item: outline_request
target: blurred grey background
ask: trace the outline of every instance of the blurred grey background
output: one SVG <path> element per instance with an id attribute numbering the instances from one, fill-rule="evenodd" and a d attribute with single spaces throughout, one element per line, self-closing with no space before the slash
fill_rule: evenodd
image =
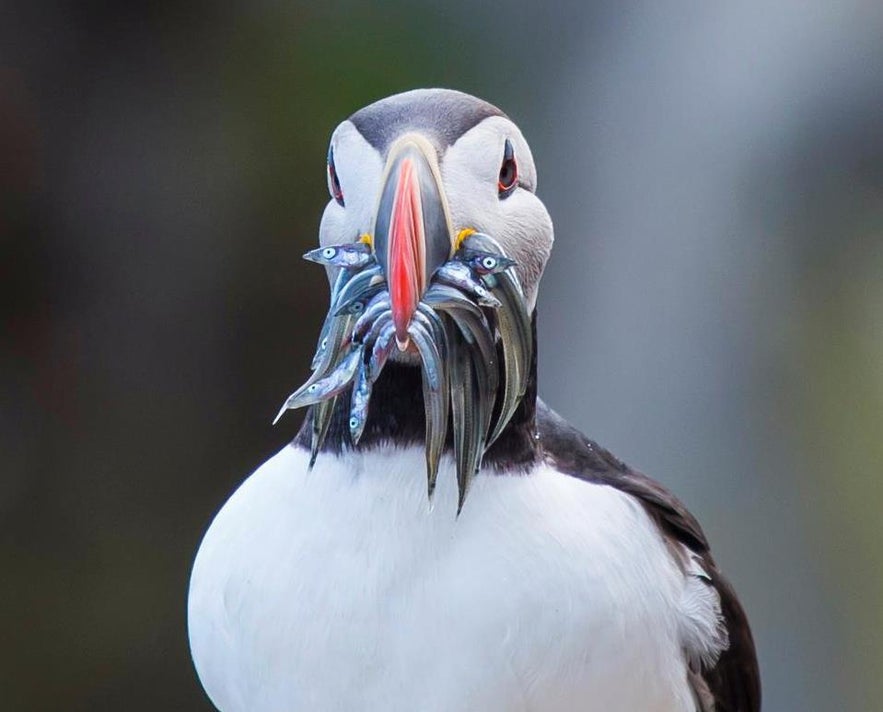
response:
<path id="1" fill-rule="evenodd" d="M 184 613 L 189 566 L 201 535 L 217 508 L 249 472 L 294 435 L 298 416 L 269 427 L 280 401 L 304 377 L 326 299 L 324 275 L 298 257 L 314 243 L 325 194 L 326 139 L 338 121 L 374 98 L 416 86 L 449 86 L 476 93 L 505 108 L 531 141 L 540 173 L 539 190 L 556 222 L 557 245 L 541 293 L 541 392 L 552 405 L 623 458 L 672 487 L 701 519 L 754 624 L 768 711 L 883 710 L 883 25 L 883 4 L 876 0 L 827 3 L 781 0 L 734 3 L 616 2 L 537 4 L 282 2 L 142 2 L 31 2 L 0 5 L 0 374 L 0 704 L 3 710 L 209 710 L 189 663 Z"/>

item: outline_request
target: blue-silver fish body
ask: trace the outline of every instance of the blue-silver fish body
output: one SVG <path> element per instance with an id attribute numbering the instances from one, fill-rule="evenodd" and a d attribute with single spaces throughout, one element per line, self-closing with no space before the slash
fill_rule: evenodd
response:
<path id="1" fill-rule="evenodd" d="M 525 309 L 523 292 L 513 270 L 508 270 L 501 273 L 484 277 L 494 293 L 500 300 L 503 306 L 495 312 L 497 328 L 500 333 L 503 350 L 503 362 L 505 377 L 503 399 L 498 419 L 488 440 L 488 446 L 499 436 L 514 413 L 521 398 L 526 391 L 532 357 L 532 333 L 531 320 Z"/>
<path id="2" fill-rule="evenodd" d="M 322 247 L 310 251 L 303 255 L 304 259 L 327 266 L 349 269 L 362 269 L 376 260 L 369 244 L 361 242 L 356 242 Z"/>
<path id="3" fill-rule="evenodd" d="M 495 311 L 495 320 L 503 352 L 503 393 L 498 417 L 487 440 L 487 447 L 502 433 L 515 411 L 527 388 L 530 365 L 533 358 L 531 317 L 526 310 L 523 291 L 514 268 L 481 276 L 482 280 L 502 305 Z M 461 249 L 505 255 L 499 243 L 487 234 L 474 233 L 462 240 Z"/>
<path id="4" fill-rule="evenodd" d="M 499 302 L 482 282 L 465 263 L 451 259 L 436 270 L 434 278 L 449 285 L 456 287 L 473 296 L 481 305 L 495 308 L 499 307 Z"/>
<path id="5" fill-rule="evenodd" d="M 313 468 L 328 431 L 338 397 L 334 397 L 317 403 L 312 406 L 311 446 L 310 453 L 309 469 Z"/>
<path id="6" fill-rule="evenodd" d="M 311 369 L 315 371 L 318 365 L 325 354 L 328 347 L 329 340 L 328 336 L 336 316 L 334 306 L 338 296 L 343 287 L 349 280 L 352 276 L 352 273 L 345 270 L 340 270 L 335 279 L 331 288 L 330 307 L 322 326 L 317 343 L 317 347 L 311 365 Z"/>
<path id="7" fill-rule="evenodd" d="M 463 247 L 454 255 L 454 259 L 465 264 L 476 274 L 482 276 L 498 273 L 515 265 L 516 261 L 502 254 L 483 250 L 472 249 Z"/>
<path id="8" fill-rule="evenodd" d="M 471 299 L 458 289 L 449 285 L 439 282 L 435 282 L 428 288 L 423 297 L 422 303 L 430 307 L 434 310 L 440 310 L 444 311 L 455 308 L 469 311 L 477 315 L 481 315 L 482 311 L 480 307 L 474 303 Z"/>
<path id="9" fill-rule="evenodd" d="M 377 265 L 372 265 L 354 274 L 341 288 L 333 305 L 331 311 L 335 313 L 344 305 L 348 304 L 364 296 L 366 292 L 369 292 L 378 285 L 383 284 L 384 280 L 383 274 L 381 268 Z"/>
<path id="10" fill-rule="evenodd" d="M 450 368 L 451 376 L 450 399 L 452 433 L 459 494 L 457 511 L 459 515 L 473 478 L 480 466 L 485 447 L 485 438 L 484 427 L 486 420 L 483 412 L 487 405 L 483 403 L 476 388 L 473 370 L 474 359 L 457 334 L 452 332 L 450 340 L 451 363 Z"/>
<path id="11" fill-rule="evenodd" d="M 339 394 L 350 385 L 364 354 L 364 348 L 359 346 L 352 349 L 327 376 L 305 384 L 291 395 L 286 401 L 281 410 L 280 415 L 287 409 L 294 409 L 313 404 Z"/>
<path id="12" fill-rule="evenodd" d="M 390 309 L 387 309 L 380 314 L 370 327 L 366 334 L 362 337 L 362 343 L 368 348 L 372 348 L 375 341 L 383 329 L 386 328 L 388 322 L 392 322 L 392 314 Z"/>
<path id="13" fill-rule="evenodd" d="M 369 361 L 369 377 L 372 382 L 376 382 L 394 347 L 395 324 L 390 318 L 380 330 L 373 344 Z"/>
<path id="14" fill-rule="evenodd" d="M 450 407 L 450 385 L 447 364 L 440 356 L 438 348 L 431 333 L 420 319 L 413 319 L 408 328 L 408 332 L 420 355 L 422 363 L 422 376 L 425 417 L 425 456 L 427 469 L 428 493 L 431 498 L 436 482 L 439 464 L 447 432 Z"/>
<path id="15" fill-rule="evenodd" d="M 440 358 L 445 360 L 446 356 L 446 334 L 444 325 L 438 313 L 428 306 L 419 302 L 417 308 L 412 318 L 423 325 L 424 327 L 432 337 L 439 350 Z"/>
<path id="16" fill-rule="evenodd" d="M 354 317 L 343 315 L 332 318 L 329 329 L 321 341 L 313 360 L 312 367 L 315 378 L 322 378 L 334 364 L 342 346 L 346 344 L 349 338 Z"/>
<path id="17" fill-rule="evenodd" d="M 440 353 L 439 346 L 433 338 L 431 330 L 420 319 L 414 318 L 408 328 L 408 333 L 413 340 L 421 356 L 423 372 L 427 379 L 430 387 L 434 392 L 441 389 L 441 370 L 443 362 Z"/>
<path id="18" fill-rule="evenodd" d="M 381 281 L 372 284 L 363 291 L 350 298 L 346 301 L 340 303 L 334 313 L 336 315 L 349 315 L 357 317 L 365 311 L 370 301 L 386 289 L 386 285 Z"/>
<path id="19" fill-rule="evenodd" d="M 368 303 L 367 307 L 356 321 L 353 327 L 353 341 L 360 341 L 374 324 L 383 311 L 391 309 L 390 297 L 388 291 L 384 291 L 379 293 Z"/>
<path id="20" fill-rule="evenodd" d="M 350 415 L 348 423 L 351 438 L 354 445 L 358 443 L 362 435 L 367 419 L 369 403 L 373 384 L 369 372 L 369 366 L 363 362 L 360 362 L 353 384 L 351 399 Z"/>

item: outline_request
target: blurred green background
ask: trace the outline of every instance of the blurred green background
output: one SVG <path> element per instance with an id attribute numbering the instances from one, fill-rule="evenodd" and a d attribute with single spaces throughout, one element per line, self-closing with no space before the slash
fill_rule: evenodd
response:
<path id="1" fill-rule="evenodd" d="M 883 697 L 883 127 L 883 6 L 875 0 L 822 3 L 783 0 L 696 4 L 604 1 L 568 4 L 274 2 L 260 0 L 238 6 L 209 2 L 0 3 L 0 394 L 0 707 L 4 710 L 209 710 L 192 669 L 186 642 L 185 599 L 191 558 L 214 512 L 248 473 L 294 435 L 299 415 L 269 427 L 282 398 L 303 379 L 327 297 L 324 275 L 298 258 L 314 242 L 326 194 L 324 163 L 329 132 L 352 111 L 385 94 L 420 86 L 452 86 L 498 103 L 522 127 L 538 161 L 539 191 L 556 222 L 557 245 L 540 297 L 541 390 L 547 401 L 620 456 L 672 487 L 700 517 L 754 624 L 768 710 L 880 710 Z"/>

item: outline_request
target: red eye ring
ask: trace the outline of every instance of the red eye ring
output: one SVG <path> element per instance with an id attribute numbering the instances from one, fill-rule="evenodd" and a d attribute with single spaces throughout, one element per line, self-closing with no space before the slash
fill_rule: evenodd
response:
<path id="1" fill-rule="evenodd" d="M 518 182 L 518 171 L 513 148 L 511 142 L 507 139 L 504 146 L 504 154 L 498 178 L 498 190 L 500 198 L 504 198 L 511 194 L 517 186 Z"/>
<path id="2" fill-rule="evenodd" d="M 332 196 L 340 206 L 344 206 L 344 198 L 338 175 L 337 174 L 334 162 L 333 149 L 329 149 L 327 165 L 329 189 Z"/>

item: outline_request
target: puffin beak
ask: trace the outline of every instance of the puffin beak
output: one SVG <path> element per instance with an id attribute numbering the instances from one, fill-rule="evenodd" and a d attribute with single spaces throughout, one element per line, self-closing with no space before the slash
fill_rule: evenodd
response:
<path id="1" fill-rule="evenodd" d="M 426 290 L 435 271 L 452 256 L 454 239 L 447 203 L 442 186 L 435 149 L 424 137 L 412 133 L 398 138 L 389 151 L 376 217 L 373 244 L 376 259 L 385 275 L 388 286 L 396 343 L 400 351 L 405 351 L 410 343 L 408 329 L 421 298 Z"/>

